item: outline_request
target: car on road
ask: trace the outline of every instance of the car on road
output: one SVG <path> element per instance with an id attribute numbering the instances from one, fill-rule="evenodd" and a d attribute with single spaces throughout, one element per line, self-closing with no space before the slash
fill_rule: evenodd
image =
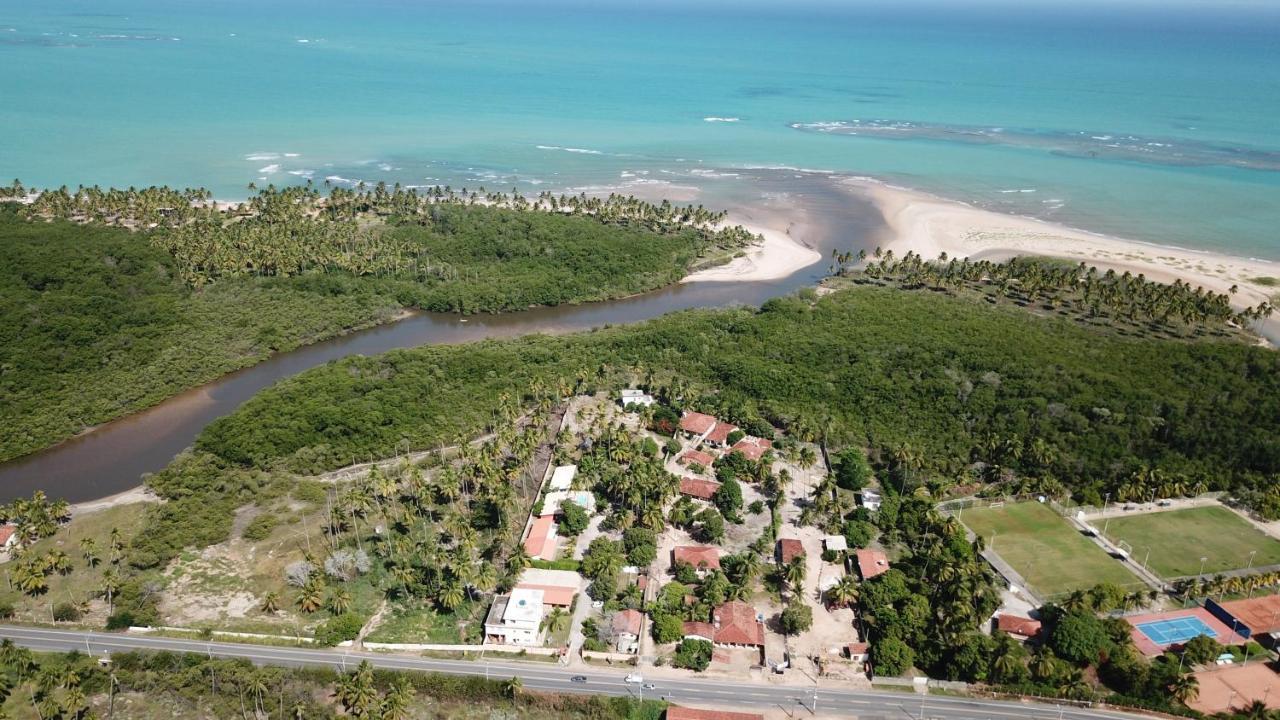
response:
<path id="1" fill-rule="evenodd" d="M 624 678 L 624 682 L 630 684 L 642 684 L 643 680 L 642 676 L 638 674 L 633 673 L 628 675 Z"/>
<path id="2" fill-rule="evenodd" d="M 656 690 L 656 684 L 652 683 L 645 683 L 642 685 L 642 689 L 647 690 Z"/>
<path id="3" fill-rule="evenodd" d="M 570 678 L 570 682 L 577 683 L 586 683 L 588 679 L 584 676 L 580 675 L 575 675 Z"/>

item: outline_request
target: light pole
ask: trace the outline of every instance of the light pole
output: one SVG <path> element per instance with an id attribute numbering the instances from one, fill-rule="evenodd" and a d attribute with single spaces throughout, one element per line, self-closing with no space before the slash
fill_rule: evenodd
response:
<path id="1" fill-rule="evenodd" d="M 1150 546 L 1146 546 L 1146 552 L 1144 556 L 1143 566 L 1144 570 L 1149 572 L 1148 563 L 1150 551 Z"/>

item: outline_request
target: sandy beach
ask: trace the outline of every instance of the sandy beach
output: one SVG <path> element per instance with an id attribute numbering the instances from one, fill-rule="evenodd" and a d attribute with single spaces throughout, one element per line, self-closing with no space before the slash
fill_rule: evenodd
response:
<path id="1" fill-rule="evenodd" d="M 740 225 L 749 231 L 763 237 L 763 242 L 746 250 L 744 254 L 725 264 L 695 272 L 685 277 L 682 282 L 738 282 L 772 280 L 786 277 L 820 260 L 821 254 L 790 236 L 791 225 L 784 228 L 754 224 L 731 215 L 725 223 L 729 225 Z"/>
<path id="2" fill-rule="evenodd" d="M 140 486 L 135 488 L 100 499 L 70 505 L 70 510 L 73 516 L 95 512 L 118 506 L 137 503 L 153 503 L 160 502 L 162 498 L 152 493 L 146 486 Z"/>
<path id="3" fill-rule="evenodd" d="M 1280 263 L 1159 245 L 1096 234 L 1030 218 L 999 213 L 862 178 L 845 178 L 839 182 L 856 192 L 870 197 L 881 209 L 893 237 L 881 247 L 900 256 L 912 251 L 927 258 L 936 258 L 944 251 L 949 257 L 1000 260 L 1019 255 L 1048 256 L 1083 262 L 1099 268 L 1144 275 L 1150 280 L 1169 283 L 1177 279 L 1219 293 L 1228 293 L 1233 285 L 1238 287 L 1231 301 L 1238 307 L 1255 306 L 1280 294 L 1280 288 L 1261 285 L 1254 279 L 1262 277 L 1280 278 Z"/>

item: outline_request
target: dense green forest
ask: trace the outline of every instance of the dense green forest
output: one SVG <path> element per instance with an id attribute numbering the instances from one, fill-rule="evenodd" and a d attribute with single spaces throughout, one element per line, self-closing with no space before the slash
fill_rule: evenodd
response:
<path id="1" fill-rule="evenodd" d="M 800 438 L 820 438 L 830 447 L 863 446 L 884 483 L 907 493 L 920 489 L 940 498 L 960 486 L 1037 490 L 1094 502 L 1140 478 L 1166 477 L 1183 485 L 1230 490 L 1271 517 L 1279 507 L 1280 442 L 1270 430 L 1280 421 L 1280 355 L 1244 344 L 1133 339 L 978 301 L 878 287 L 853 287 L 816 300 L 811 293 L 770 301 L 761 309 L 681 312 L 639 325 L 562 337 L 531 337 L 450 347 L 431 347 L 344 359 L 281 382 L 207 428 L 190 453 L 150 480 L 154 489 L 176 501 L 156 510 L 145 542 L 171 548 L 165 538 L 214 543 L 227 535 L 232 509 L 273 484 L 288 483 L 289 474 L 317 472 L 405 447 L 428 448 L 473 436 L 492 424 L 504 397 L 531 403 L 540 391 L 566 395 L 637 382 L 739 422 L 762 417 Z M 162 562 L 168 553 L 148 547 L 149 564 Z"/>
<path id="2" fill-rule="evenodd" d="M 247 278 L 194 291 L 178 281 L 171 257 L 125 230 L 65 223 L 31 224 L 0 208 L 0 364 L 0 451 L 0 460 L 17 456 L 56 442 L 83 429 L 154 403 L 280 350 L 286 350 L 352 329 L 390 319 L 400 308 L 392 296 L 343 278 L 327 277 L 285 279 Z"/>
<path id="3" fill-rule="evenodd" d="M 266 189 L 241 209 L 216 209 L 197 191 L 48 191 L 30 204 L 0 203 L 0 371 L 0 460 L 22 455 L 282 351 L 391 319 L 404 307 L 440 311 L 493 312 L 627 296 L 675 282 L 697 263 L 724 256 L 751 237 L 733 228 L 713 228 L 723 216 L 698 209 L 646 204 L 632 199 L 546 198 L 533 203 L 499 194 L 480 199 L 445 194 L 430 200 L 402 190 L 336 191 L 324 198 L 311 188 Z"/>

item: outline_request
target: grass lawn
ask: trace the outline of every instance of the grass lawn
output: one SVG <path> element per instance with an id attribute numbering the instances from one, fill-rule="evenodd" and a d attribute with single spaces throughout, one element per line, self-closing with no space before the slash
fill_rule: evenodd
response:
<path id="1" fill-rule="evenodd" d="M 1249 564 L 1250 552 L 1256 551 L 1252 565 L 1256 567 L 1280 564 L 1280 542 L 1270 537 L 1227 508 L 1218 505 L 1114 518 L 1105 523 L 1107 537 L 1114 541 L 1122 540 L 1131 545 L 1134 559 L 1142 561 L 1150 548 L 1149 568 L 1163 578 L 1191 576 L 1200 572 L 1200 557 L 1207 558 L 1203 568 L 1206 574 L 1244 568 Z"/>
<path id="2" fill-rule="evenodd" d="M 126 546 L 140 529 L 148 504 L 133 503 L 77 515 L 72 522 L 58 529 L 55 534 L 32 545 L 27 552 L 33 557 L 56 551 L 65 552 L 73 562 L 73 568 L 66 576 L 54 572 L 48 576 L 48 592 L 32 597 L 23 594 L 0 580 L 0 602 L 13 602 L 16 618 L 29 621 L 50 622 L 52 605 L 67 602 L 78 605 L 90 599 L 90 611 L 84 622 L 101 626 L 107 615 L 107 602 L 99 597 L 104 572 L 110 567 L 110 538 L 112 529 L 119 529 L 121 540 Z M 90 537 L 96 544 L 100 563 L 90 568 L 80 542 Z M 13 571 L 16 561 L 3 566 L 6 576 Z"/>
<path id="3" fill-rule="evenodd" d="M 1001 507 L 964 510 L 961 516 L 963 523 L 980 536 L 1044 598 L 1051 598 L 1075 590 L 1088 589 L 1099 583 L 1109 582 L 1131 590 L 1146 586 L 1121 563 L 1112 558 L 1048 507 L 1035 501 Z"/>
<path id="4" fill-rule="evenodd" d="M 467 600 L 453 613 L 441 612 L 429 607 L 395 603 L 379 625 L 365 639 L 371 642 L 441 644 L 480 644 L 483 633 L 483 613 L 487 611 L 487 602 L 482 604 Z"/>

